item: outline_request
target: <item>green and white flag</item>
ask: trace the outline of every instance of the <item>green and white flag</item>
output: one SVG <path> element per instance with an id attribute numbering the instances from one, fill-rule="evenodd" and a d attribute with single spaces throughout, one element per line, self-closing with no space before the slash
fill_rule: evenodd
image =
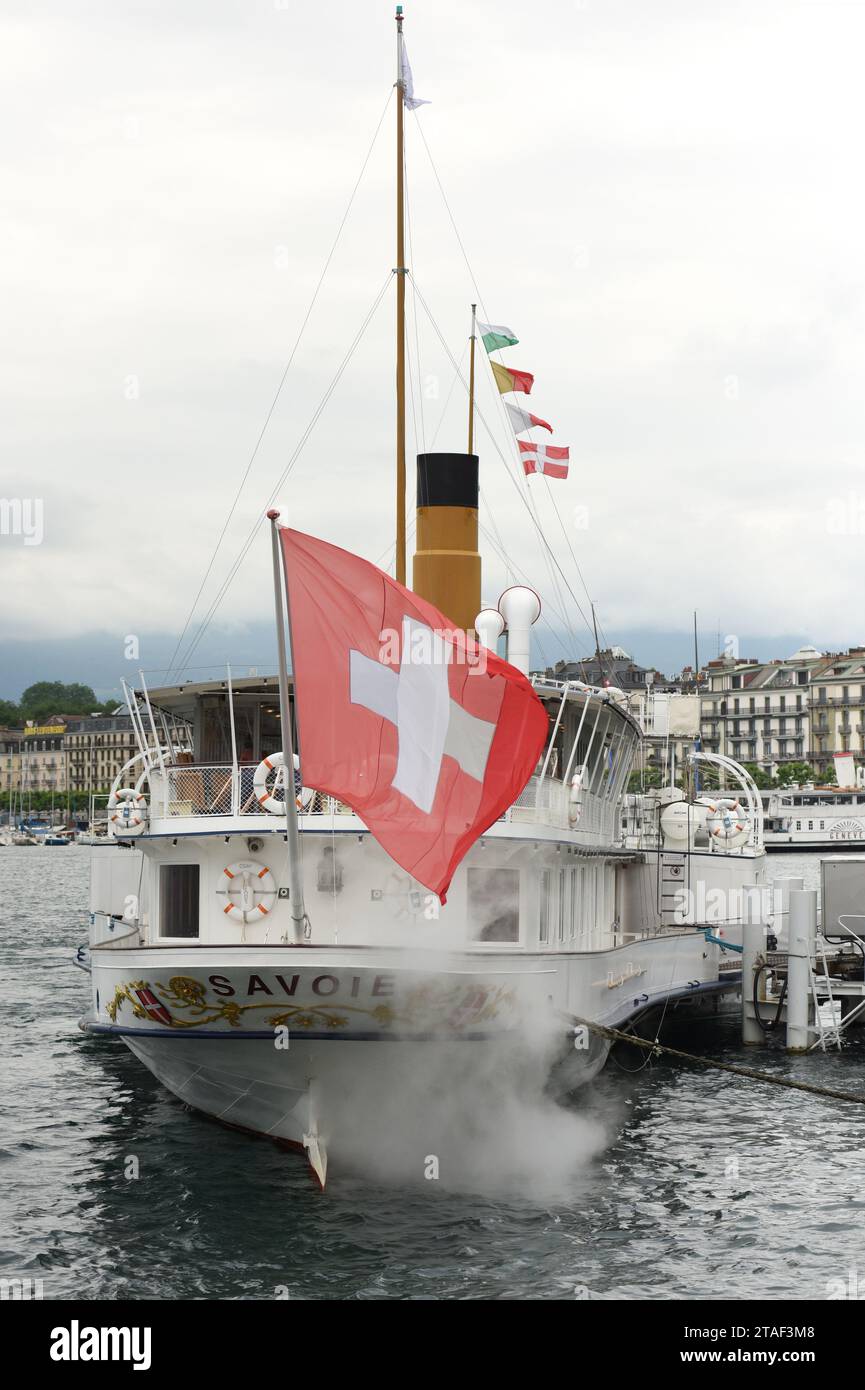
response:
<path id="1" fill-rule="evenodd" d="M 488 353 L 517 344 L 519 340 L 511 328 L 503 325 L 489 324 L 478 321 L 477 327 L 481 335 L 485 347 Z"/>

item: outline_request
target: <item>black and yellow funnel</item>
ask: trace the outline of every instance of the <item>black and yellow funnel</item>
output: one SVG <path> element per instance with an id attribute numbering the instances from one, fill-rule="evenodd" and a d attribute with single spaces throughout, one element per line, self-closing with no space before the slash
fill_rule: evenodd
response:
<path id="1" fill-rule="evenodd" d="M 416 549 L 413 562 L 413 590 L 438 608 L 460 629 L 471 631 L 481 606 L 481 560 L 478 549 L 478 456 L 473 454 L 429 453 L 417 457 L 417 512 Z"/>

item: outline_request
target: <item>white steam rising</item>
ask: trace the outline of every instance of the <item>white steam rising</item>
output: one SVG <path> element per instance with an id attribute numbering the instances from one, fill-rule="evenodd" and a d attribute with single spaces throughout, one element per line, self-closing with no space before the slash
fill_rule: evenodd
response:
<path id="1" fill-rule="evenodd" d="M 322 1119 L 334 1172 L 349 1170 L 380 1181 L 439 1186 L 451 1191 L 514 1193 L 549 1200 L 568 1191 L 584 1167 L 609 1144 L 613 1122 L 561 1107 L 545 1090 L 549 1069 L 563 1041 L 563 1030 L 535 1026 L 488 1041 L 404 1041 L 369 1045 L 369 1067 L 354 1069 L 350 1089 L 330 1080 L 322 1095 Z"/>

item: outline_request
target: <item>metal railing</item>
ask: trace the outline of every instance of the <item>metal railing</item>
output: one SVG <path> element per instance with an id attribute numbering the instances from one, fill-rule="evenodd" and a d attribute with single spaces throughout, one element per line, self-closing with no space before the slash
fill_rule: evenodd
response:
<path id="1" fill-rule="evenodd" d="M 149 773 L 150 818 L 185 819 L 204 817 L 234 818 L 266 815 L 253 788 L 254 767 L 244 765 L 235 770 L 229 765 L 165 765 L 163 772 L 152 766 Z M 578 818 L 574 821 L 568 788 L 558 779 L 533 776 L 515 802 L 501 817 L 501 821 L 540 824 L 575 831 L 579 837 L 594 842 L 615 843 L 618 837 L 618 812 L 616 803 L 609 797 L 583 790 Z M 352 816 L 356 814 L 347 804 L 325 794 L 304 788 L 299 793 L 299 816 Z M 278 801 L 283 799 L 284 788 L 278 785 L 269 790 Z M 281 817 L 277 814 L 269 817 L 279 823 Z"/>
<path id="2" fill-rule="evenodd" d="M 559 780 L 548 777 L 542 780 L 534 775 L 502 819 L 512 822 L 540 824 L 574 832 L 578 837 L 589 841 L 610 844 L 618 843 L 620 836 L 620 815 L 618 802 L 584 789 L 580 795 L 578 812 L 574 811 L 569 787 Z"/>
<path id="3" fill-rule="evenodd" d="M 149 777 L 151 800 L 151 817 L 184 818 L 205 816 L 216 817 L 238 817 L 268 814 L 261 806 L 253 784 L 255 769 L 254 765 L 242 765 L 235 770 L 230 764 L 166 766 L 163 772 L 151 767 Z M 300 815 L 315 815 L 354 814 L 348 806 L 324 794 L 303 788 L 298 794 Z M 277 802 L 284 802 L 284 789 L 278 777 L 269 789 L 270 796 Z"/>

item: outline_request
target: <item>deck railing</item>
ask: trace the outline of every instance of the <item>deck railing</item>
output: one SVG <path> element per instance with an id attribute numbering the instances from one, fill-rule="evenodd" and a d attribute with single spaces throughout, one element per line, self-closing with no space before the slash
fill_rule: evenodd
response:
<path id="1" fill-rule="evenodd" d="M 149 778 L 151 819 L 214 817 L 234 818 L 264 814 L 253 786 L 254 766 L 243 765 L 235 770 L 231 764 L 166 766 L 164 773 L 151 767 Z M 595 843 L 613 844 L 617 839 L 619 812 L 612 800 L 584 791 L 578 813 L 575 818 L 568 791 L 561 781 L 546 776 L 541 783 L 533 776 L 514 804 L 501 817 L 502 821 L 550 826 L 558 829 L 575 831 L 580 838 Z M 303 788 L 298 792 L 300 817 L 327 817 L 355 815 L 348 805 L 325 794 Z M 273 793 L 278 801 L 283 800 L 283 790 L 280 786 Z"/>
<path id="2" fill-rule="evenodd" d="M 243 765 L 235 770 L 232 765 L 210 765 L 166 766 L 164 774 L 154 768 L 150 771 L 151 816 L 166 818 L 212 816 L 238 817 L 264 814 L 253 784 L 255 766 Z M 318 792 L 303 789 L 299 794 L 299 812 L 303 815 L 353 814 L 349 808 L 335 799 Z M 284 789 L 279 786 L 271 789 L 271 793 L 278 802 L 284 800 Z"/>

